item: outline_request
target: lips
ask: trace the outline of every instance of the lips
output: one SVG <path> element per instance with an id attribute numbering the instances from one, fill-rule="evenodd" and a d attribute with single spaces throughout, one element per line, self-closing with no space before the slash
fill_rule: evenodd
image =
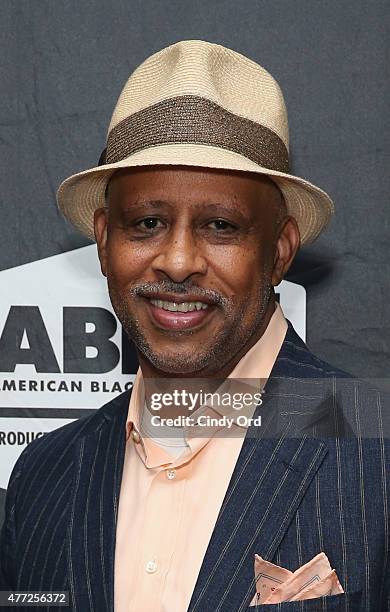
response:
<path id="1" fill-rule="evenodd" d="M 178 330 L 190 329 L 198 326 L 206 320 L 214 310 L 214 306 L 205 302 L 196 300 L 174 301 L 163 299 L 153 299 L 147 300 L 150 313 L 153 320 L 158 326 L 165 329 Z"/>
<path id="2" fill-rule="evenodd" d="M 155 299 L 151 299 L 151 304 L 159 308 L 173 312 L 187 312 L 203 310 L 207 309 L 209 307 L 206 303 L 198 301 L 192 301 L 176 302 L 164 300 Z"/>

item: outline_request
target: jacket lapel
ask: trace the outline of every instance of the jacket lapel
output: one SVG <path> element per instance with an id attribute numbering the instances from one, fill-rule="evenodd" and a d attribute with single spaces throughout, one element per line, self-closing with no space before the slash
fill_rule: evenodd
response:
<path id="1" fill-rule="evenodd" d="M 104 610 L 108 612 L 114 610 L 114 568 L 115 538 L 118 503 L 124 458 L 125 444 L 125 426 L 127 414 L 129 394 L 119 396 L 109 412 L 102 410 L 93 432 L 83 437 L 75 444 L 74 455 L 74 477 L 68 537 L 68 561 L 69 589 L 72 609 L 82 612 L 86 610 Z"/>
<path id="2" fill-rule="evenodd" d="M 247 433 L 216 523 L 187 612 L 200 612 L 206 609 L 215 612 L 229 610 L 240 612 L 247 609 L 255 592 L 254 569 L 254 557 L 255 553 L 271 561 L 307 489 L 328 451 L 324 442 L 307 436 L 297 429 L 294 417 L 290 415 L 292 402 L 285 399 L 285 391 L 290 387 L 291 379 L 285 380 L 298 372 L 292 367 L 288 345 L 289 341 L 304 348 L 304 343 L 298 340 L 290 323 L 289 330 L 281 350 L 266 388 L 266 400 L 261 407 L 257 408 L 254 416 L 262 414 L 262 426 L 255 431 L 250 428 Z"/>
<path id="3" fill-rule="evenodd" d="M 246 610 L 255 592 L 254 573 L 254 558 L 255 552 L 268 560 L 272 558 L 312 479 L 328 451 L 322 442 L 308 438 L 288 438 L 288 425 L 279 440 L 272 439 L 256 440 L 246 438 L 232 477 L 231 481 L 203 562 L 188 610 L 192 612 L 208 609 L 217 612 L 221 610 Z"/>

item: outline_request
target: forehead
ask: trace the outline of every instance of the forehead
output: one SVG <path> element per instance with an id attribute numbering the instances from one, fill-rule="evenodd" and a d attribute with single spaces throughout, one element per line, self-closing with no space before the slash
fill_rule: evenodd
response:
<path id="1" fill-rule="evenodd" d="M 222 200 L 236 203 L 237 205 L 263 201 L 279 203 L 282 199 L 281 193 L 276 185 L 271 179 L 264 175 L 246 172 L 184 166 L 147 166 L 122 169 L 116 172 L 111 178 L 108 185 L 108 194 L 110 202 L 114 200 L 119 204 L 135 197 L 141 196 L 145 198 L 169 200 L 173 203 L 184 200 L 189 202 L 193 201 L 197 203 Z"/>

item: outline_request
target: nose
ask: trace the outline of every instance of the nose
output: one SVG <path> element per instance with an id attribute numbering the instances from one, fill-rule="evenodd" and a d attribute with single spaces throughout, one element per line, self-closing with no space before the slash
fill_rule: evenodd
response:
<path id="1" fill-rule="evenodd" d="M 185 228 L 180 226 L 168 236 L 152 263 L 152 268 L 158 275 L 162 275 L 168 277 L 175 282 L 182 282 L 191 276 L 200 275 L 205 275 L 207 271 L 207 261 L 204 255 L 201 251 L 201 246 L 194 236 L 190 226 Z"/>

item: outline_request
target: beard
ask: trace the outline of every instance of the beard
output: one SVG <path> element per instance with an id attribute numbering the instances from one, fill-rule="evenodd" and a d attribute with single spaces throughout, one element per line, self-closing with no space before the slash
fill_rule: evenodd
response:
<path id="1" fill-rule="evenodd" d="M 228 298 L 214 291 L 201 288 L 192 283 L 176 283 L 172 281 L 145 282 L 135 284 L 125 291 L 118 291 L 108 278 L 109 295 L 115 312 L 127 336 L 135 345 L 138 351 L 158 370 L 168 374 L 185 375 L 194 374 L 213 375 L 219 372 L 248 342 L 262 326 L 272 292 L 270 277 L 265 270 L 258 285 L 255 297 L 241 299 L 238 305 L 233 298 Z M 196 336 L 196 330 L 159 330 L 167 339 L 172 338 L 172 351 L 161 351 L 157 345 L 150 342 L 146 332 L 131 305 L 132 301 L 141 295 L 152 297 L 158 292 L 182 294 L 191 293 L 200 298 L 207 296 L 223 312 L 225 325 L 211 337 L 209 343 L 196 346 L 196 340 L 192 350 L 180 351 L 180 337 Z M 249 316 L 250 323 L 244 323 Z M 177 348 L 174 347 L 177 340 Z"/>

